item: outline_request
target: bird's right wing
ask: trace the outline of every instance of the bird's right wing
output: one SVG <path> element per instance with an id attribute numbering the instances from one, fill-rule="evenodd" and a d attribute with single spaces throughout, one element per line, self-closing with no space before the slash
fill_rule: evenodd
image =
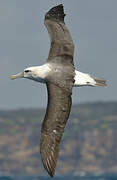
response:
<path id="1" fill-rule="evenodd" d="M 52 8 L 47 12 L 45 16 L 45 20 L 44 22 L 50 36 L 51 44 L 50 50 L 49 54 L 48 59 L 49 62 L 54 59 L 58 56 L 65 56 L 69 58 L 66 58 L 66 63 L 69 62 L 73 64 L 74 45 L 72 38 L 68 29 L 65 24 L 64 19 L 65 15 L 64 13 L 64 9 L 62 4 L 59 5 Z"/>

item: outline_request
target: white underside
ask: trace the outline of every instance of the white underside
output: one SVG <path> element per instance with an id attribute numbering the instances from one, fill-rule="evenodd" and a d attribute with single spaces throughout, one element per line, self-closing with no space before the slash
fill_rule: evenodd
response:
<path id="1" fill-rule="evenodd" d="M 52 66 L 49 66 L 51 65 L 47 63 L 41 66 L 30 67 L 24 70 L 28 70 L 27 69 L 32 71 L 31 76 L 29 75 L 27 76 L 25 75 L 26 78 L 31 79 L 35 81 L 41 82 L 42 83 L 46 83 L 46 79 L 45 81 L 46 78 L 52 70 Z M 80 71 L 75 70 L 75 74 L 74 81 L 75 79 L 74 86 L 74 87 L 79 86 L 100 86 L 104 85 L 103 83 L 99 83 L 99 81 L 97 84 L 96 78 L 94 78 L 89 74 L 80 72 Z"/>
<path id="2" fill-rule="evenodd" d="M 74 86 L 96 86 L 96 82 L 93 78 L 93 76 L 92 78 L 89 74 L 80 72 L 76 70 L 75 71 L 75 81 Z"/>

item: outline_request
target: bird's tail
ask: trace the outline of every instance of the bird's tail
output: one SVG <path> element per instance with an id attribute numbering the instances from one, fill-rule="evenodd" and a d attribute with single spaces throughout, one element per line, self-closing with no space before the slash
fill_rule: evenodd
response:
<path id="1" fill-rule="evenodd" d="M 105 80 L 101 78 L 96 78 L 92 76 L 89 74 L 84 73 L 77 71 L 75 71 L 75 75 L 76 73 L 75 78 L 74 86 L 94 86 L 94 87 L 98 86 L 105 87 L 106 85 L 106 80 Z"/>
<path id="2" fill-rule="evenodd" d="M 106 85 L 106 80 L 105 80 L 101 78 L 93 78 L 96 84 L 94 85 L 96 86 L 100 86 L 105 87 Z"/>

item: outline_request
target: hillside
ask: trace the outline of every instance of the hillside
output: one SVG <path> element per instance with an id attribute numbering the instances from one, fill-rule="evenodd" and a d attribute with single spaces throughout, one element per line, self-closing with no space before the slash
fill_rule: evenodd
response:
<path id="1" fill-rule="evenodd" d="M 72 109 L 70 117 L 65 130 L 63 138 L 61 144 L 61 149 L 59 158 L 56 170 L 56 174 L 62 174 L 75 173 L 85 171 L 89 173 L 112 172 L 117 172 L 117 102 L 110 102 L 104 103 L 83 104 L 75 106 Z M 39 150 L 39 145 L 41 125 L 44 115 L 44 110 L 34 109 L 19 109 L 21 110 L 4 111 L 0 110 L 0 172 L 17 173 L 21 173 L 31 175 L 35 174 L 40 175 L 46 174 L 41 162 Z"/>

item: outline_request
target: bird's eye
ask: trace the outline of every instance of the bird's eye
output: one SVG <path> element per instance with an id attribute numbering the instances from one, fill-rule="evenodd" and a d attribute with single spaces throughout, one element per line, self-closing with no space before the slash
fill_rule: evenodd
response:
<path id="1" fill-rule="evenodd" d="M 23 72 L 27 73 L 32 71 L 31 70 L 26 70 Z"/>

